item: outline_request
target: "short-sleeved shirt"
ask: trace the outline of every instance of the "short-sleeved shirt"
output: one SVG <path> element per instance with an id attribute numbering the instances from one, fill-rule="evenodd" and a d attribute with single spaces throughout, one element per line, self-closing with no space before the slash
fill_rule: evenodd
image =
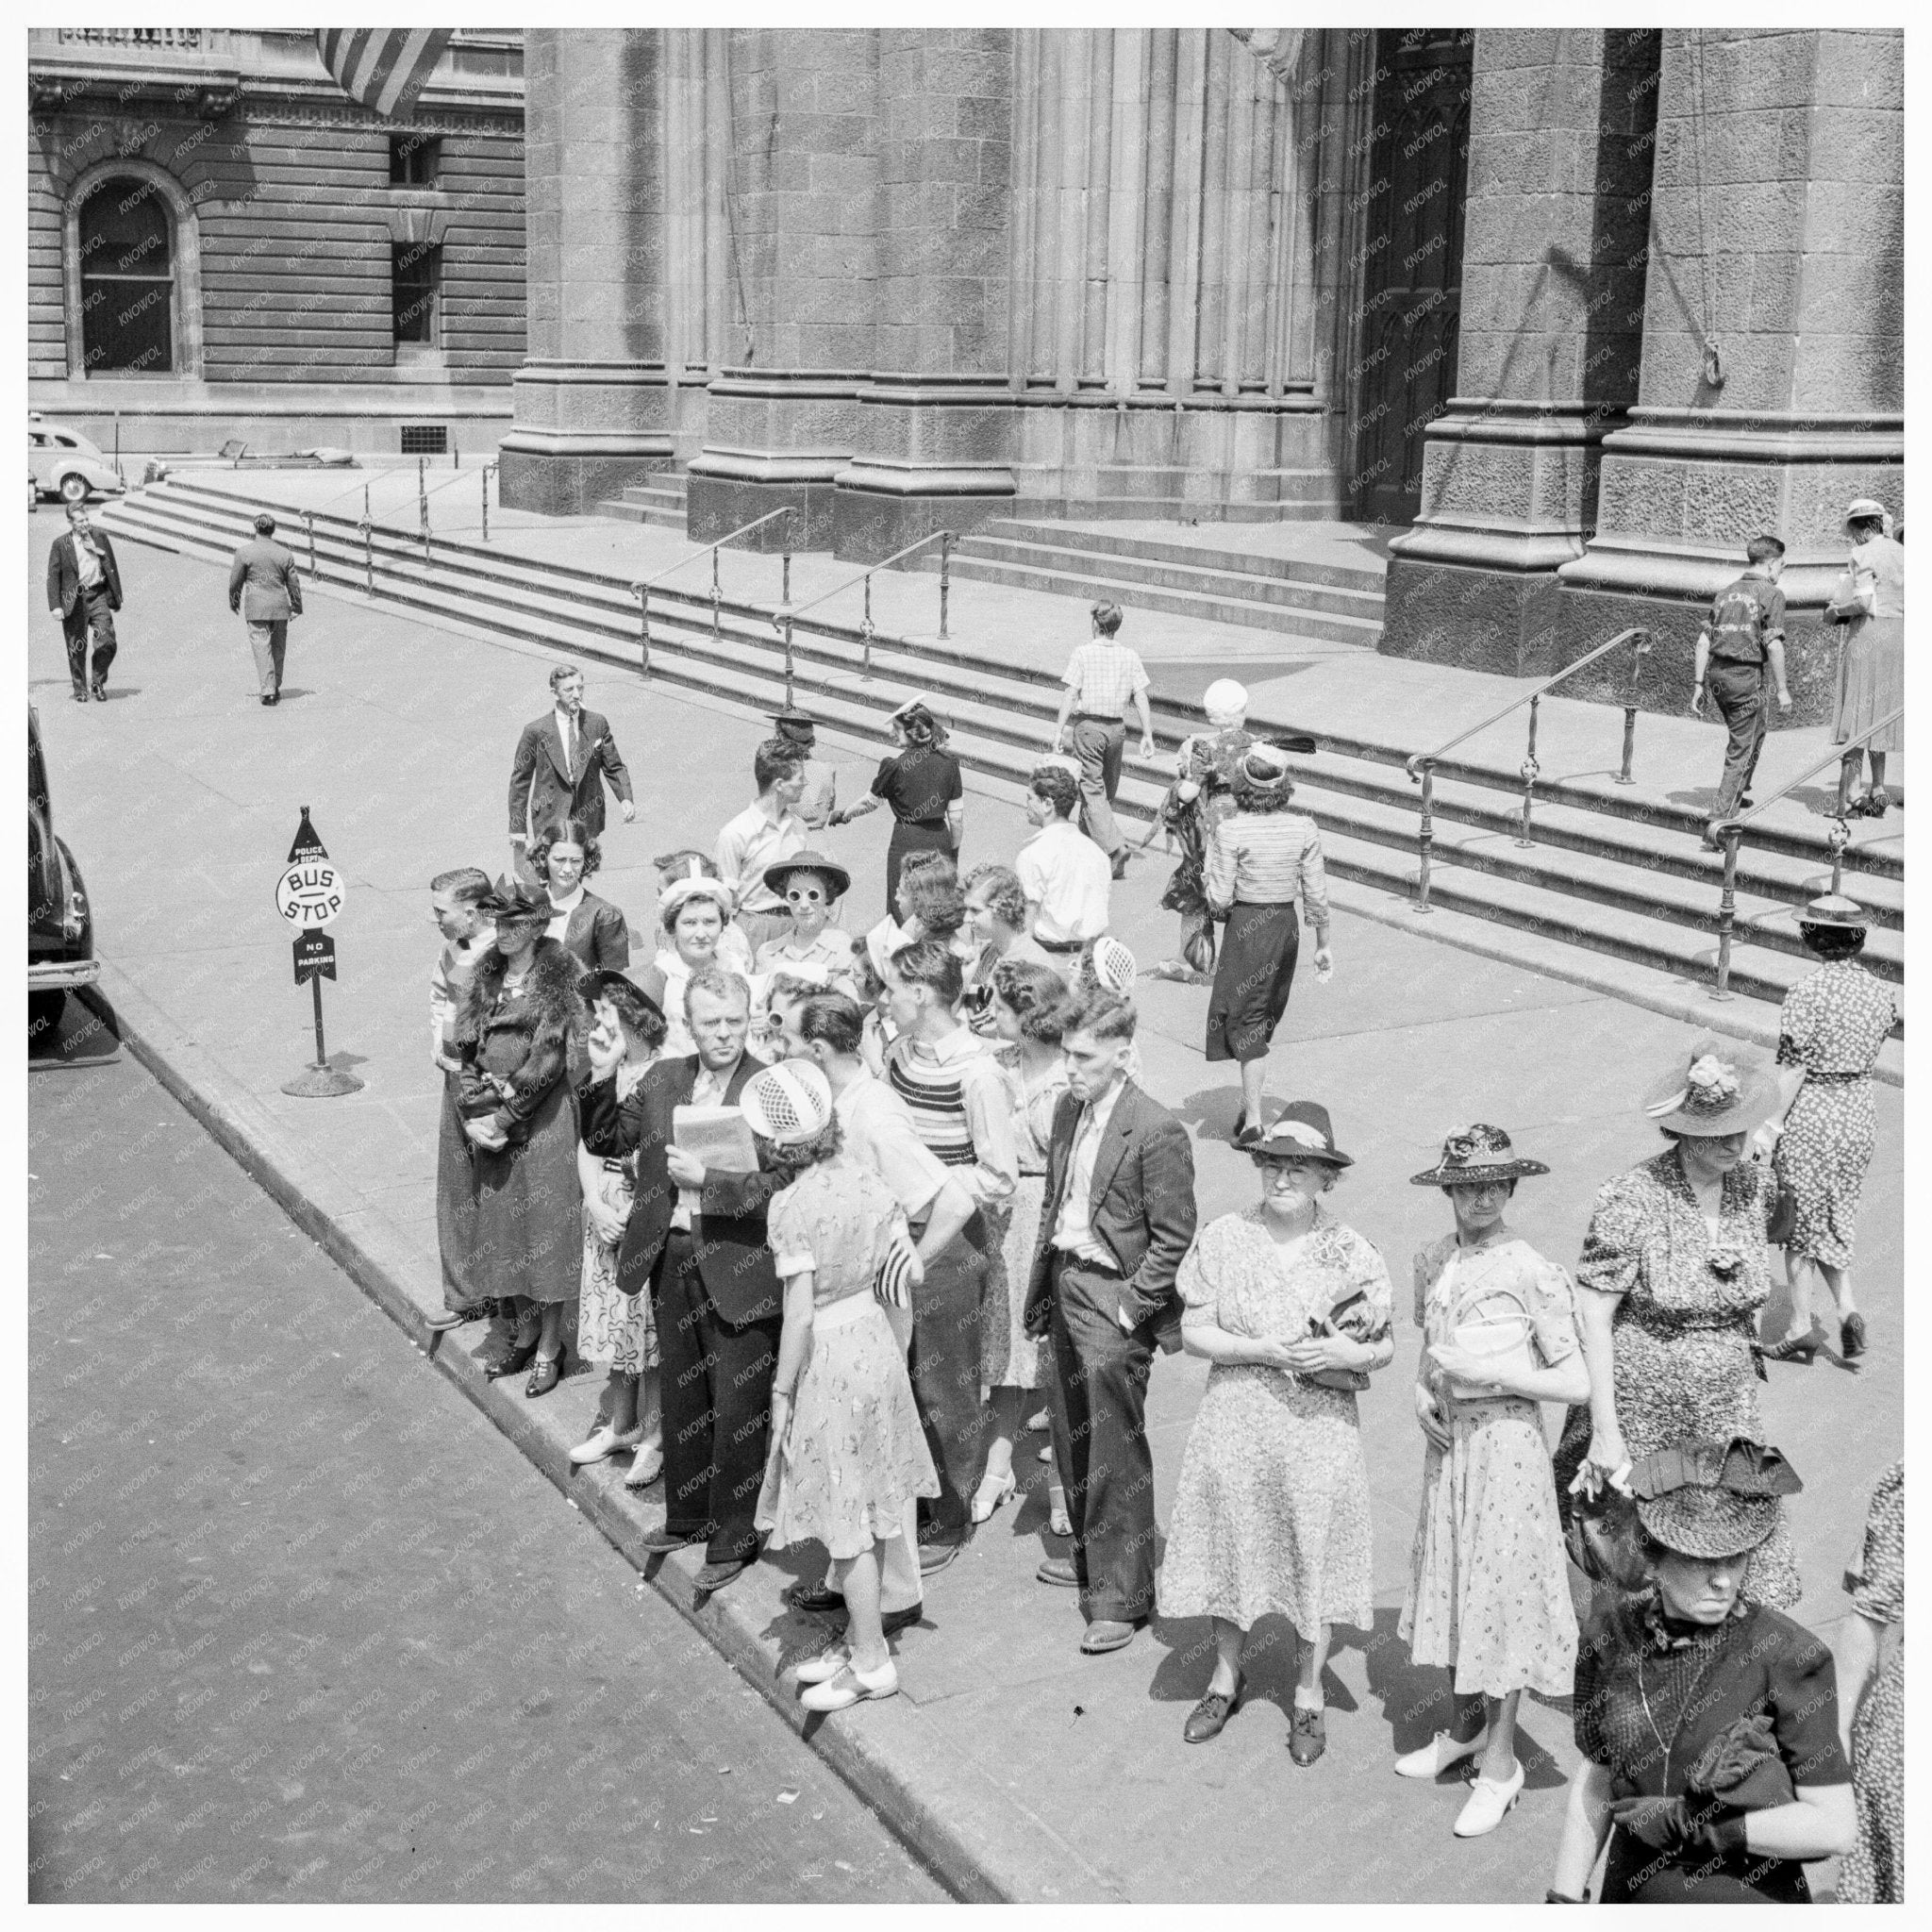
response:
<path id="1" fill-rule="evenodd" d="M 1123 716 L 1133 694 L 1148 691 L 1150 680 L 1137 653 L 1127 646 L 1096 639 L 1074 649 L 1061 681 L 1074 694 L 1074 712 L 1106 717 Z"/>
<path id="2" fill-rule="evenodd" d="M 1021 848 L 1013 865 L 1026 899 L 1039 905 L 1035 938 L 1062 943 L 1090 941 L 1103 935 L 1108 926 L 1111 871 L 1107 854 L 1067 819 L 1055 819 Z"/>
<path id="3" fill-rule="evenodd" d="M 1784 641 L 1785 604 L 1783 592 L 1767 578 L 1747 575 L 1728 586 L 1714 599 L 1707 625 L 1711 637 L 1710 660 L 1761 666 L 1767 661 L 1769 642 Z"/>
<path id="4" fill-rule="evenodd" d="M 768 1238 L 777 1274 L 786 1279 L 809 1271 L 813 1275 L 813 1304 L 817 1307 L 858 1294 L 869 1294 L 894 1241 L 908 1238 L 905 1213 L 876 1174 L 843 1152 L 811 1168 L 770 1200 L 767 1216 Z"/>
<path id="5" fill-rule="evenodd" d="M 905 1101 L 890 1087 L 868 1073 L 853 1078 L 833 1101 L 846 1152 L 880 1177 L 910 1220 L 924 1221 L 948 1178 L 946 1168 L 926 1146 Z"/>
<path id="6" fill-rule="evenodd" d="M 929 747 L 915 746 L 882 761 L 870 790 L 889 806 L 898 823 L 930 824 L 943 822 L 948 805 L 964 795 L 959 765 L 950 753 Z"/>

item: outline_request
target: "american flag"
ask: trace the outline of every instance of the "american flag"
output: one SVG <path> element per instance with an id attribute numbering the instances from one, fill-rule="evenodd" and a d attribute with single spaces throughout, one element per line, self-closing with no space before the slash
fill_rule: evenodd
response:
<path id="1" fill-rule="evenodd" d="M 894 1233 L 886 1255 L 880 1262 L 874 1285 L 875 1297 L 882 1306 L 903 1307 L 910 1307 L 913 1274 L 919 1264 L 917 1257 L 905 1229 L 901 1226 Z"/>
<path id="2" fill-rule="evenodd" d="M 439 58 L 453 36 L 454 29 L 317 29 L 317 42 L 323 60 L 340 85 L 354 99 L 384 119 L 408 119 Z"/>

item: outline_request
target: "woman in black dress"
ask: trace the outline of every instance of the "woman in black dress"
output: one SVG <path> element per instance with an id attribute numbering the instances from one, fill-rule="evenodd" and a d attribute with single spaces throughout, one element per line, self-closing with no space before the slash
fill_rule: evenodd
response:
<path id="1" fill-rule="evenodd" d="M 546 935 L 561 943 L 587 971 L 622 972 L 628 964 L 630 942 L 625 915 L 615 905 L 588 890 L 588 882 L 602 863 L 600 845 L 581 821 L 571 820 L 551 825 L 527 854 L 530 864 L 548 891 L 553 915 Z"/>
<path id="2" fill-rule="evenodd" d="M 894 741 L 903 749 L 882 762 L 871 787 L 871 796 L 834 815 L 830 823 L 839 826 L 875 809 L 881 801 L 890 806 L 895 821 L 887 858 L 886 901 L 889 908 L 896 907 L 900 870 L 908 854 L 917 851 L 937 851 L 952 858 L 958 851 L 963 828 L 963 787 L 958 760 L 943 748 L 948 733 L 924 700 L 912 700 L 891 715 Z"/>
<path id="3" fill-rule="evenodd" d="M 1840 1745 L 1833 1655 L 1810 1630 L 1741 1594 L 1750 1554 L 1779 1524 L 1779 1497 L 1802 1487 L 1778 1452 L 1739 1437 L 1684 1441 L 1638 1459 L 1628 1474 L 1648 1581 L 1635 1592 L 1609 1591 L 1581 1635 L 1574 1700 L 1575 1740 L 1585 1759 L 1574 1774 L 1549 1899 L 1579 1903 L 1606 1835 L 1612 1833 L 1601 1903 L 1809 1903 L 1803 1863 L 1849 1852 L 1857 1835 L 1852 1776 Z"/>

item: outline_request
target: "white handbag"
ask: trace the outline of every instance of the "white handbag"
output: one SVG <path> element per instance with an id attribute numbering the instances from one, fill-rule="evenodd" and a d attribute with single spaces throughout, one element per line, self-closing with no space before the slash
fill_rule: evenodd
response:
<path id="1" fill-rule="evenodd" d="M 1495 1374 L 1472 1385 L 1448 1377 L 1451 1392 L 1464 1400 L 1481 1399 L 1491 1393 L 1491 1384 L 1499 1376 L 1512 1379 L 1535 1372 L 1539 1365 L 1535 1349 L 1533 1323 L 1522 1295 L 1513 1289 L 1501 1286 L 1481 1292 L 1469 1318 L 1457 1324 L 1450 1334 L 1454 1345 L 1493 1368 Z"/>

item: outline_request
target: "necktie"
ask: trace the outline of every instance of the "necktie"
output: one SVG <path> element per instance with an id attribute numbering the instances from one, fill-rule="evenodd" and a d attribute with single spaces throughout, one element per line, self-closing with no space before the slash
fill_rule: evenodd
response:
<path id="1" fill-rule="evenodd" d="M 576 755 L 575 744 L 576 729 L 575 717 L 567 715 L 564 722 L 564 745 L 566 756 L 566 774 L 574 783 L 576 776 Z"/>

